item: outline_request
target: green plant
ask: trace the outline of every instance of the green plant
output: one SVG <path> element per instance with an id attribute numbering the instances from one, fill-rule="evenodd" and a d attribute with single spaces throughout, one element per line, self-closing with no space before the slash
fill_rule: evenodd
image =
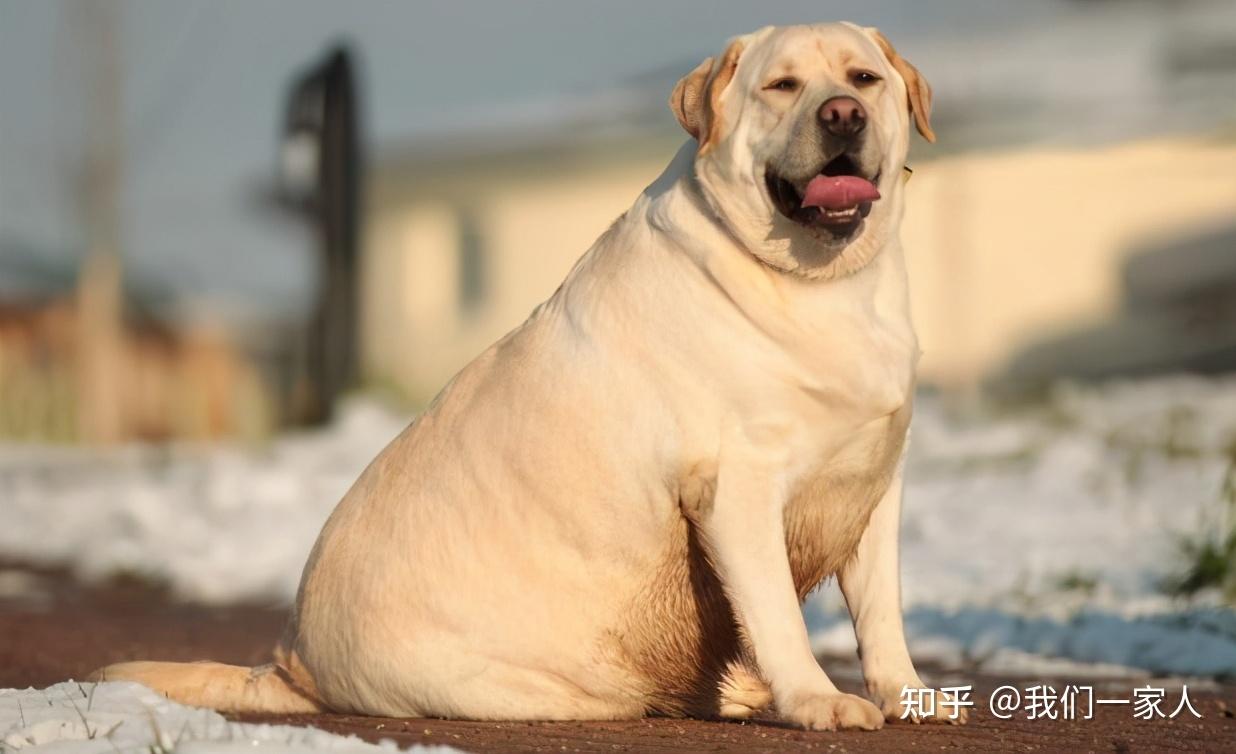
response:
<path id="1" fill-rule="evenodd" d="M 1195 538 L 1182 538 L 1179 544 L 1180 553 L 1186 565 L 1182 572 L 1167 582 L 1167 592 L 1178 595 L 1190 595 L 1202 590 L 1212 588 L 1219 589 L 1229 602 L 1236 604 L 1236 443 L 1229 451 L 1229 463 L 1219 496 L 1225 512 L 1218 526 L 1200 533 Z"/>
<path id="2" fill-rule="evenodd" d="M 1073 592 L 1079 592 L 1090 595 L 1095 592 L 1099 584 L 1098 580 L 1094 575 L 1076 570 L 1072 570 L 1056 576 L 1055 585 L 1059 591 Z"/>

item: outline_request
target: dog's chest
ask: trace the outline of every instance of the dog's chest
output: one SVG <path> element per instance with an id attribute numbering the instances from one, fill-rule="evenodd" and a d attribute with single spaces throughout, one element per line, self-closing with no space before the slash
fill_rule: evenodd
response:
<path id="1" fill-rule="evenodd" d="M 801 599 L 824 579 L 838 572 L 853 554 L 876 506 L 888 489 L 900 461 L 911 412 L 911 404 L 908 400 L 892 413 L 864 425 L 835 453 L 806 468 L 792 483 L 785 518 L 787 552 L 797 591 Z"/>

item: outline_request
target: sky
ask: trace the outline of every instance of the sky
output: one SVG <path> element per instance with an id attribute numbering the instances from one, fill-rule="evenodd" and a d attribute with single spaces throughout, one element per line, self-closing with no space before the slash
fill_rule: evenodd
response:
<path id="1" fill-rule="evenodd" d="M 292 75 L 338 38 L 351 42 L 361 58 L 368 134 L 377 146 L 499 120 L 529 103 L 567 101 L 654 71 L 688 71 L 698 60 L 723 48 L 726 38 L 763 26 L 844 18 L 881 27 L 907 57 L 955 40 L 988 39 L 998 51 L 1001 39 L 1047 25 L 1086 4 L 1061 0 L 866 0 L 862 3 L 795 0 L 757 2 L 704 0 L 597 2 L 558 0 L 420 2 L 296 0 L 118 0 L 123 75 L 124 175 L 122 201 L 123 253 L 131 271 L 155 280 L 173 279 L 181 289 L 252 301 L 293 300 L 309 278 L 304 230 L 254 209 L 253 196 L 273 172 L 284 91 Z M 80 28 L 80 0 L 0 1 L 0 240 L 72 259 L 85 244 L 72 189 L 82 150 L 93 132 L 88 93 L 91 32 Z"/>

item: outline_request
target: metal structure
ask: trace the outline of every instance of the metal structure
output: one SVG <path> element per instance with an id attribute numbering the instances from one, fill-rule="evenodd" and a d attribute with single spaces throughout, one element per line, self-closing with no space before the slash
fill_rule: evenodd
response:
<path id="1" fill-rule="evenodd" d="M 359 211 L 363 166 L 359 95 L 354 57 L 344 45 L 337 45 L 295 79 L 287 101 L 280 152 L 280 189 L 284 203 L 299 212 L 312 226 L 317 244 L 317 282 L 298 375 L 294 382 L 287 418 L 294 423 L 319 423 L 329 420 L 339 395 L 356 381 L 358 367 L 358 261 L 360 237 Z"/>

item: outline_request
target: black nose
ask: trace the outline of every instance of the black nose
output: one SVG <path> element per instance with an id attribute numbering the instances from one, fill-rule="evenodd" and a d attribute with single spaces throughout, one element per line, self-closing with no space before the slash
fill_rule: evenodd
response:
<path id="1" fill-rule="evenodd" d="M 847 138 L 855 136 L 865 129 L 867 119 L 865 111 L 861 104 L 854 98 L 846 96 L 838 96 L 827 100 L 819 109 L 818 116 L 825 129 L 833 135 Z"/>

